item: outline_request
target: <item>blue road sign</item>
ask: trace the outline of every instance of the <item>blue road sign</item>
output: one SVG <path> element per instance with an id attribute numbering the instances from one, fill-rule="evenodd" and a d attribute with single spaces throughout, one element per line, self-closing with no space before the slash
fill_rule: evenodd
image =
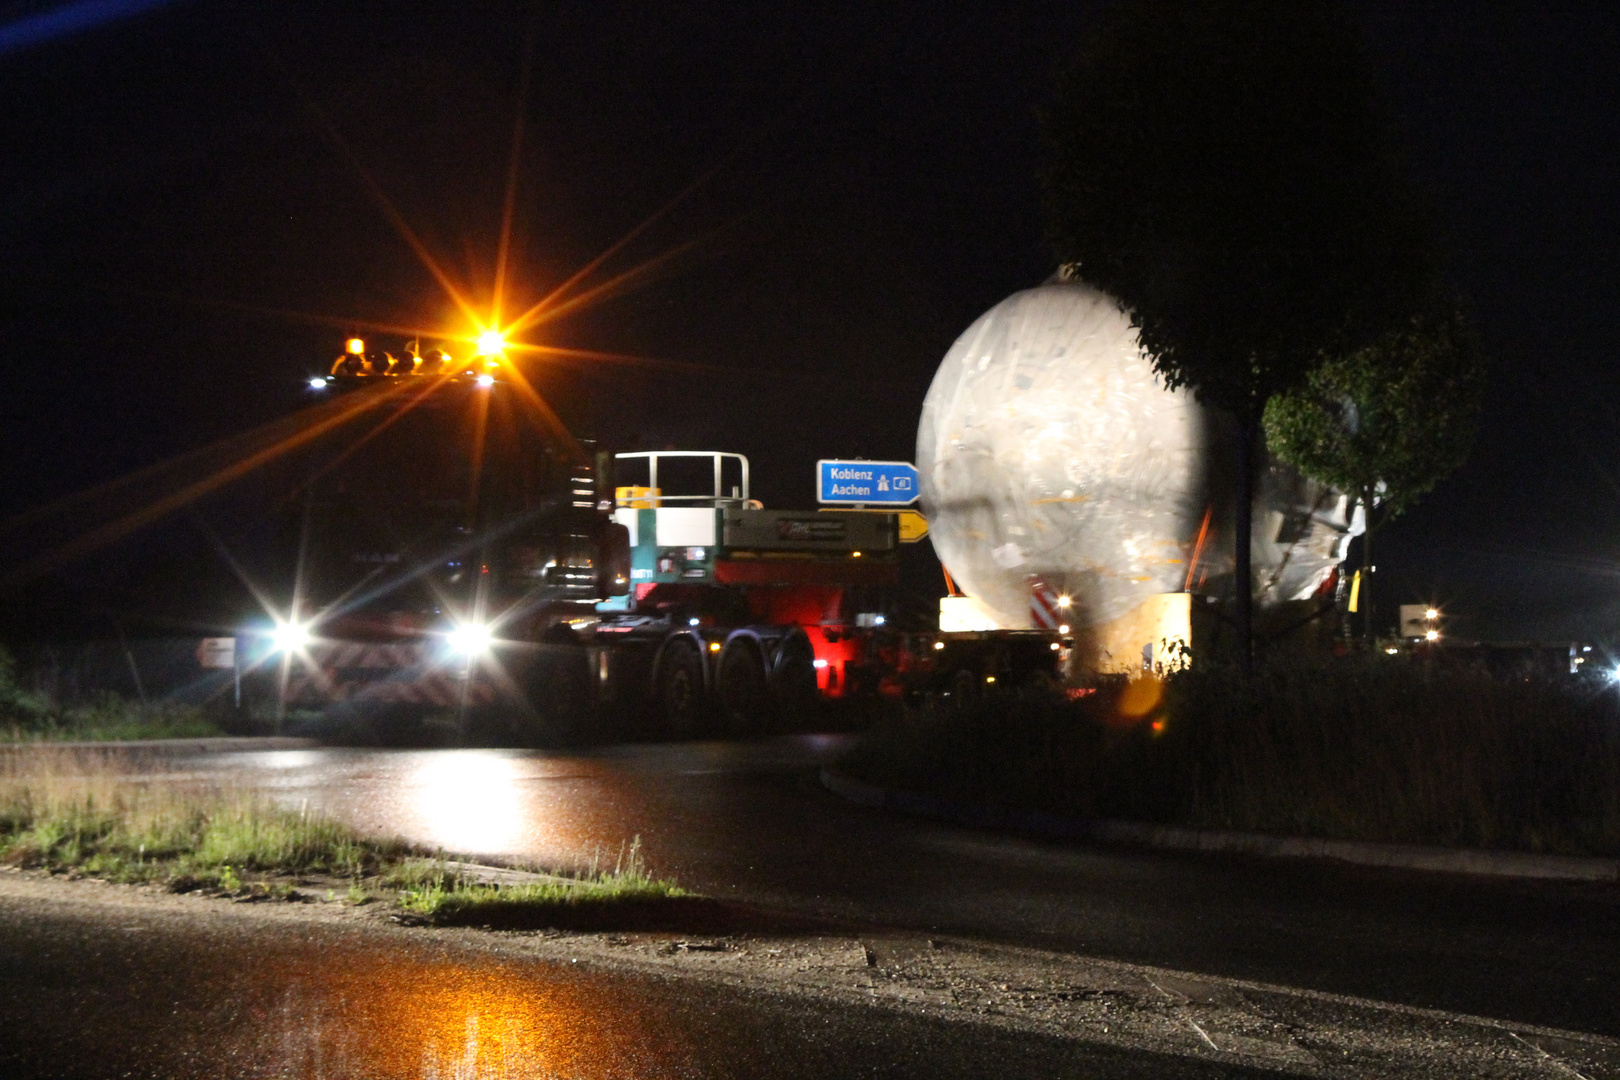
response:
<path id="1" fill-rule="evenodd" d="M 867 504 L 902 506 L 911 505 L 918 497 L 918 470 L 911 463 L 853 460 L 820 460 L 817 464 L 818 488 L 818 503 Z"/>

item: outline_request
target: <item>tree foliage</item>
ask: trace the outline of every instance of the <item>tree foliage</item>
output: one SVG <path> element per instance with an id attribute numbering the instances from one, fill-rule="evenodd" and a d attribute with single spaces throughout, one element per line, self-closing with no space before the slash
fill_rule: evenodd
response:
<path id="1" fill-rule="evenodd" d="M 1402 512 L 1465 461 L 1475 439 L 1484 388 L 1484 364 L 1473 328 L 1454 304 L 1434 313 L 1414 318 L 1366 347 L 1320 361 L 1301 387 L 1273 398 L 1265 408 L 1264 425 L 1271 451 L 1310 477 L 1359 496 L 1370 511 L 1376 502 L 1386 521 Z"/>
<path id="2" fill-rule="evenodd" d="M 1060 88 L 1059 100 L 1044 116 L 1048 150 L 1044 181 L 1052 237 L 1060 260 L 1077 265 L 1080 277 L 1116 297 L 1131 312 L 1147 354 L 1171 388 L 1182 387 L 1254 424 L 1270 395 L 1298 384 L 1319 354 L 1370 341 L 1402 318 L 1432 275 L 1424 217 L 1404 177 L 1370 86 L 1357 36 L 1332 5 L 1315 0 L 1124 0 L 1109 11 Z"/>
<path id="3" fill-rule="evenodd" d="M 1043 180 L 1054 248 L 1082 279 L 1113 295 L 1130 312 L 1144 350 L 1169 388 L 1188 387 L 1200 401 L 1227 409 L 1238 419 L 1235 614 L 1247 669 L 1253 598 L 1250 541 L 1255 459 L 1263 409 L 1271 397 L 1302 384 L 1319 357 L 1352 352 L 1402 324 L 1419 305 L 1436 273 L 1420 201 L 1404 176 L 1386 120 L 1375 99 L 1357 36 L 1336 6 L 1323 0 L 1121 0 L 1106 12 L 1043 119 L 1048 151 Z"/>

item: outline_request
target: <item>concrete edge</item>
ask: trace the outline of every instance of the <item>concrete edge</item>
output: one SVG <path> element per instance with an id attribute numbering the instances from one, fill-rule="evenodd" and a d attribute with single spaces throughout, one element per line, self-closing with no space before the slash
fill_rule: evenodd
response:
<path id="1" fill-rule="evenodd" d="M 568 887 L 576 887 L 586 883 L 577 878 L 536 872 L 516 870 L 502 866 L 464 861 L 448 860 L 443 863 L 446 869 L 478 883 L 508 885 L 539 884 L 550 884 Z"/>
<path id="2" fill-rule="evenodd" d="M 1064 839 L 1082 839 L 1163 849 L 1254 855 L 1266 857 L 1327 859 L 1361 865 L 1490 876 L 1596 882 L 1620 882 L 1620 859 L 1338 840 L 1201 829 L 1112 820 L 1091 820 L 956 802 L 937 797 L 883 788 L 829 769 L 820 770 L 821 782 L 828 790 L 855 804 L 984 828 L 1004 829 Z"/>

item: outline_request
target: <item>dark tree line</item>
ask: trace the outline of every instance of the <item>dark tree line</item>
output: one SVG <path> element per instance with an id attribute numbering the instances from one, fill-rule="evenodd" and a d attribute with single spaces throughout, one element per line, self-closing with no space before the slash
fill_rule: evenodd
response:
<path id="1" fill-rule="evenodd" d="M 1265 435 L 1268 402 L 1284 397 L 1272 448 L 1318 479 L 1340 484 L 1343 470 L 1324 466 L 1326 442 L 1300 436 L 1308 403 L 1343 394 L 1348 383 L 1330 374 L 1356 356 L 1398 368 L 1418 352 L 1407 346 L 1458 317 L 1443 285 L 1428 213 L 1402 165 L 1390 122 L 1378 103 L 1358 34 L 1335 5 L 1309 0 L 1124 0 L 1107 11 L 1061 83 L 1058 99 L 1043 116 L 1048 155 L 1043 176 L 1053 247 L 1079 278 L 1115 296 L 1131 314 L 1144 350 L 1165 382 L 1233 415 L 1241 434 L 1238 468 L 1236 617 L 1243 642 L 1251 639 L 1253 585 L 1249 549 L 1255 474 Z M 1353 494 L 1370 499 L 1394 476 L 1358 474 Z M 1349 416 L 1337 398 L 1313 414 L 1313 423 Z M 1308 442 L 1325 452 L 1291 455 Z M 1451 426 L 1472 433 L 1471 419 Z"/>

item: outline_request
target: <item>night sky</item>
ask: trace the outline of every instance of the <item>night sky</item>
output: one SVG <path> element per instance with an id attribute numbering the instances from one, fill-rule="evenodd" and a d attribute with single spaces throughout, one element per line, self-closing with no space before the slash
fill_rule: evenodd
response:
<path id="1" fill-rule="evenodd" d="M 544 343 L 640 356 L 647 362 L 548 362 L 531 373 L 574 431 L 614 447 L 720 448 L 749 454 L 766 505 L 811 505 L 813 460 L 826 456 L 910 459 L 922 396 L 949 343 L 985 308 L 1052 272 L 1039 206 L 1036 110 L 1101 4 L 957 5 L 834 10 L 824 5 L 412 6 L 408 18 L 383 5 L 168 5 L 0 55 L 0 326 L 10 374 L 0 401 L 0 516 L 7 516 L 306 406 L 305 378 L 327 366 L 353 320 L 456 326 L 456 312 L 368 193 L 353 162 L 365 168 L 444 265 L 478 297 L 488 296 L 526 40 L 531 64 L 517 214 L 515 289 L 535 299 L 701 178 L 704 183 L 605 267 L 597 281 L 673 251 L 652 280 L 530 335 Z M 1458 633 L 1502 637 L 1616 636 L 1620 625 L 1620 368 L 1612 362 L 1620 249 L 1620 17 L 1593 6 L 1418 4 L 1353 4 L 1416 175 L 1436 205 L 1455 277 L 1471 299 L 1496 369 L 1481 440 L 1470 464 L 1380 537 L 1381 603 L 1440 601 Z M 227 494 L 187 514 L 230 536 L 240 509 Z M 0 4 L 0 25 L 53 6 Z M 51 534 L 32 529 L 5 535 L 15 553 Z"/>

